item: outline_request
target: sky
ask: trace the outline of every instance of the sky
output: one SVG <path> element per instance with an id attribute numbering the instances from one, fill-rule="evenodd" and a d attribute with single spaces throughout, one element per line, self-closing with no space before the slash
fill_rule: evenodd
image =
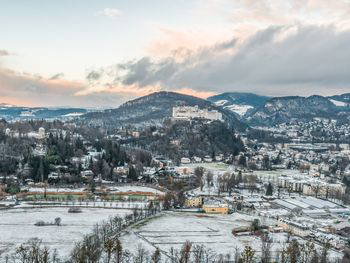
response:
<path id="1" fill-rule="evenodd" d="M 162 90 L 179 92 L 204 98 L 224 92 L 251 92 L 263 95 L 276 96 L 296 95 L 305 96 L 316 94 L 331 95 L 350 92 L 350 0 L 132 0 L 10 0 L 0 0 L 0 103 L 31 106 L 116 107 L 127 100 Z"/>

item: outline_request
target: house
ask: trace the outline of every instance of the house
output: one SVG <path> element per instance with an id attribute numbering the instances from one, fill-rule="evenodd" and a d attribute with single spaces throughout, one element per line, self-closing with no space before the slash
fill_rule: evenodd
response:
<path id="1" fill-rule="evenodd" d="M 140 136 L 140 132 L 138 131 L 133 131 L 132 133 L 132 137 L 137 138 L 141 137 Z"/>
<path id="2" fill-rule="evenodd" d="M 220 199 L 208 199 L 210 200 L 205 200 L 203 205 L 202 207 L 205 212 L 205 213 L 212 214 L 228 214 L 229 210 L 228 204 L 224 201 Z"/>
<path id="3" fill-rule="evenodd" d="M 184 164 L 188 164 L 192 161 L 188 158 L 183 157 L 182 159 L 181 157 L 181 163 Z"/>
<path id="4" fill-rule="evenodd" d="M 310 228 L 307 226 L 301 223 L 282 219 L 282 220 L 279 221 L 278 226 L 279 227 L 283 228 L 284 231 L 289 232 L 293 234 L 298 236 L 305 237 L 310 235 Z"/>
<path id="5" fill-rule="evenodd" d="M 195 156 L 193 158 L 194 162 L 198 163 L 202 161 L 202 158 Z"/>
<path id="6" fill-rule="evenodd" d="M 81 173 L 80 173 L 82 177 L 86 178 L 89 177 L 93 177 L 94 175 L 94 173 L 90 170 L 83 170 L 85 171 L 81 171 Z"/>
<path id="7" fill-rule="evenodd" d="M 209 156 L 205 156 L 204 159 L 205 162 L 212 162 L 212 158 Z"/>
<path id="8" fill-rule="evenodd" d="M 203 198 L 201 197 L 190 197 L 186 199 L 185 204 L 186 207 L 202 207 L 203 202 Z"/>

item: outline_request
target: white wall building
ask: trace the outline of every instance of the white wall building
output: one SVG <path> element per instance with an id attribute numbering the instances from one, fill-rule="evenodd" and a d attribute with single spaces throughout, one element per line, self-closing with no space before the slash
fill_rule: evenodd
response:
<path id="1" fill-rule="evenodd" d="M 199 109 L 197 105 L 193 107 L 191 106 L 185 106 L 173 107 L 172 117 L 175 119 L 182 120 L 180 119 L 186 120 L 195 118 L 199 118 L 211 120 L 222 120 L 222 114 L 219 112 L 215 110 Z"/>

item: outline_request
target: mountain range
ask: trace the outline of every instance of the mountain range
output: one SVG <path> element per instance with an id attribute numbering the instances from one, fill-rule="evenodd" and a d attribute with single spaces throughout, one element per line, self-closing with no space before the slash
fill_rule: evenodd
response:
<path id="1" fill-rule="evenodd" d="M 349 117 L 350 109 L 350 93 L 332 96 L 323 96 L 315 95 L 307 97 L 297 96 L 274 97 L 260 96 L 255 94 L 245 93 L 225 93 L 208 98 L 211 102 L 220 107 L 233 111 L 243 121 L 251 125 L 271 125 L 279 123 L 288 122 L 294 119 L 308 121 L 316 117 L 337 119 L 344 121 L 350 121 Z"/>
<path id="2" fill-rule="evenodd" d="M 4 104 L 0 104 L 0 116 L 6 120 L 27 119 L 51 119 L 56 118 L 61 119 L 73 117 L 80 117 L 89 122 L 96 124 L 101 124 L 114 127 L 132 124 L 133 125 L 158 125 L 172 115 L 172 108 L 175 106 L 197 106 L 201 109 L 216 110 L 221 113 L 225 122 L 239 130 L 243 130 L 249 126 L 262 125 L 268 126 L 280 123 L 288 122 L 294 119 L 304 121 L 308 121 L 316 117 L 336 119 L 350 123 L 350 93 L 340 95 L 328 96 L 323 96 L 315 95 L 307 97 L 297 96 L 273 97 L 259 95 L 250 93 L 228 92 L 213 96 L 205 100 L 197 97 L 171 92 L 161 91 L 129 101 L 116 108 L 100 111 L 96 111 L 79 108 L 35 108 L 21 107 Z"/>
<path id="3" fill-rule="evenodd" d="M 8 121 L 22 120 L 37 119 L 65 119 L 77 117 L 86 114 L 90 110 L 82 108 L 59 108 L 37 107 L 25 107 L 1 103 L 0 106 L 0 118 L 4 119 Z"/>

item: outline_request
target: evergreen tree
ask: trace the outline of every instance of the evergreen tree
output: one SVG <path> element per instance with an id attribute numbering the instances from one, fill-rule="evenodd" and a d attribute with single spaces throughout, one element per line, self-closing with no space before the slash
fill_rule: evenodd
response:
<path id="1" fill-rule="evenodd" d="M 138 179 L 137 173 L 136 170 L 133 165 L 130 165 L 129 169 L 128 178 L 129 179 L 133 181 L 137 181 Z"/>
<path id="2" fill-rule="evenodd" d="M 270 181 L 269 183 L 266 190 L 266 195 L 268 196 L 272 196 L 273 194 L 273 187 Z"/>

